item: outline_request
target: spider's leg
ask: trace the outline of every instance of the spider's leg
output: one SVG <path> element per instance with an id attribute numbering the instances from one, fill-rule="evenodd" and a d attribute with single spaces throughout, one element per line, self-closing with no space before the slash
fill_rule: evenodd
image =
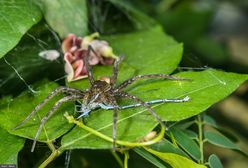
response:
<path id="1" fill-rule="evenodd" d="M 150 79 L 161 78 L 175 80 L 189 80 L 191 79 L 180 78 L 172 76 L 165 74 L 148 74 L 144 75 L 138 75 L 128 79 L 122 83 L 120 85 L 116 87 L 115 92 L 117 92 L 121 90 L 131 84 L 137 80 L 142 79 Z"/>
<path id="2" fill-rule="evenodd" d="M 65 159 L 65 163 L 64 164 L 65 168 L 69 168 L 70 164 L 71 158 L 72 149 L 68 150 L 64 153 L 66 153 L 65 156 L 66 154 Z"/>
<path id="3" fill-rule="evenodd" d="M 13 129 L 13 130 L 17 129 L 27 122 L 36 112 L 40 109 L 51 99 L 59 93 L 77 94 L 83 95 L 84 93 L 81 91 L 77 89 L 67 87 L 63 86 L 62 86 L 60 87 L 59 87 L 51 92 L 41 103 L 37 105 L 31 113 L 20 123 L 14 128 Z"/>
<path id="4" fill-rule="evenodd" d="M 177 103 L 186 102 L 190 100 L 190 98 L 191 97 L 187 96 L 181 99 L 162 99 L 152 100 L 145 103 L 149 104 L 164 103 Z"/>
<path id="5" fill-rule="evenodd" d="M 108 105 L 101 103 L 99 104 L 100 108 L 101 108 L 105 110 L 110 110 L 114 109 L 114 106 L 112 105 Z"/>
<path id="6" fill-rule="evenodd" d="M 93 52 L 97 57 L 97 54 L 92 47 L 92 46 L 89 45 L 88 48 L 86 57 L 84 57 L 84 63 L 86 67 L 88 78 L 91 84 L 91 86 L 94 82 L 93 74 L 92 71 L 92 67 L 89 63 L 89 61 L 90 53 Z"/>
<path id="7" fill-rule="evenodd" d="M 114 96 L 109 95 L 107 98 L 107 101 L 106 99 L 105 104 L 109 105 L 107 106 L 112 106 L 113 108 L 113 121 L 112 134 L 113 144 L 112 148 L 114 152 L 115 151 L 116 141 L 117 127 L 118 113 L 119 107 Z"/>
<path id="8" fill-rule="evenodd" d="M 115 62 L 114 63 L 113 70 L 112 74 L 113 72 L 110 82 L 110 84 L 113 85 L 116 83 L 117 78 L 119 69 L 119 65 L 120 63 L 124 58 L 124 56 L 120 56 L 120 58 L 119 56 Z"/>
<path id="9" fill-rule="evenodd" d="M 165 124 L 162 120 L 150 106 L 145 102 L 135 96 L 131 95 L 130 95 L 127 93 L 123 92 L 119 92 L 117 95 L 120 97 L 127 98 L 132 100 L 138 103 L 139 104 L 141 104 L 141 106 L 145 107 L 152 116 L 154 116 L 155 119 L 166 129 L 168 129 Z"/>
<path id="10" fill-rule="evenodd" d="M 118 109 L 119 109 L 115 100 L 111 103 L 113 103 L 113 108 L 114 106 L 113 111 L 113 127 L 112 134 L 113 144 L 112 148 L 114 152 L 115 151 L 116 141 L 117 127 L 118 113 Z"/>
<path id="11" fill-rule="evenodd" d="M 108 110 L 112 109 L 113 111 L 113 125 L 112 136 L 113 142 L 113 146 L 112 148 L 114 152 L 115 150 L 116 142 L 117 126 L 118 114 L 118 110 L 120 109 L 116 102 L 117 101 L 113 98 L 108 98 L 111 100 L 110 103 L 111 104 L 106 105 L 102 103 L 99 104 L 99 106 L 103 109 Z"/>
<path id="12" fill-rule="evenodd" d="M 82 117 L 86 117 L 90 115 L 88 114 L 92 111 L 90 110 L 86 111 L 83 111 L 79 113 L 83 113 L 76 118 L 79 119 Z"/>
<path id="13" fill-rule="evenodd" d="M 78 99 L 82 98 L 82 95 L 70 95 L 72 96 L 67 96 L 61 99 L 55 103 L 55 104 L 49 112 L 43 117 L 41 121 L 37 132 L 35 136 L 33 144 L 31 150 L 31 152 L 33 152 L 37 141 L 38 137 L 41 132 L 42 129 L 44 125 L 47 121 L 54 113 L 60 106 L 61 105 L 65 102 L 72 101 L 74 101 Z"/>
<path id="14" fill-rule="evenodd" d="M 191 99 L 187 96 L 181 99 L 161 99 L 153 100 L 145 102 L 145 103 L 151 105 L 149 104 L 165 103 L 177 103 L 186 102 L 190 100 Z M 127 105 L 123 106 L 119 106 L 119 109 L 124 109 L 136 107 L 142 106 L 142 104 L 138 103 L 136 104 Z M 114 106 L 110 105 L 100 104 L 99 106 L 103 109 L 107 110 L 111 110 L 114 109 Z"/>
<path id="15" fill-rule="evenodd" d="M 191 99 L 187 96 L 181 99 L 161 99 L 153 100 L 145 102 L 145 103 L 150 105 L 150 104 L 165 103 L 177 103 L 186 102 L 190 100 Z M 134 104 L 123 106 L 118 107 L 121 109 L 125 109 L 129 108 L 142 106 L 142 104 L 138 103 L 136 104 Z"/>

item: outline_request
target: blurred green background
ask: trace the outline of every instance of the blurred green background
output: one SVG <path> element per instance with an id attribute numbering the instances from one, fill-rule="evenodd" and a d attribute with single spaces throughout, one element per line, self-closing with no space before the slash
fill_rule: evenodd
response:
<path id="1" fill-rule="evenodd" d="M 132 1 L 135 6 L 155 19 L 163 25 L 165 32 L 171 35 L 178 41 L 184 43 L 184 53 L 183 60 L 180 65 L 182 69 L 199 68 L 203 68 L 212 67 L 226 71 L 242 73 L 248 73 L 248 0 L 239 0 L 235 1 L 229 0 L 161 0 L 163 1 L 156 0 L 140 1 Z M 219 124 L 231 131 L 239 137 L 239 145 L 248 153 L 248 81 L 237 90 L 237 91 L 227 98 L 213 107 L 209 109 L 207 113 L 213 116 Z M 248 159 L 232 151 L 219 148 L 208 145 L 205 148 L 207 154 L 216 153 L 220 158 L 225 168 L 246 168 L 248 164 Z"/>

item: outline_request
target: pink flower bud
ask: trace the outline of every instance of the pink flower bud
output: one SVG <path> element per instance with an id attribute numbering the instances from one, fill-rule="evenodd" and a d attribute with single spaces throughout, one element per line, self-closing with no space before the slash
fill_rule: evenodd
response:
<path id="1" fill-rule="evenodd" d="M 87 36 L 83 38 L 79 37 L 77 37 L 73 34 L 69 34 L 64 40 L 62 44 L 62 49 L 64 53 L 65 67 L 65 71 L 67 74 L 67 80 L 69 81 L 73 81 L 87 77 L 87 73 L 86 68 L 84 64 L 84 57 L 86 57 L 88 53 L 88 49 L 89 45 L 93 48 L 94 52 L 90 52 L 88 60 L 90 65 L 95 65 L 99 64 L 106 65 L 112 64 L 114 61 L 114 59 L 118 58 L 118 57 L 114 55 L 113 50 L 106 41 L 100 40 L 94 40 L 94 38 L 98 37 L 100 33 L 94 33 L 94 34 Z"/>

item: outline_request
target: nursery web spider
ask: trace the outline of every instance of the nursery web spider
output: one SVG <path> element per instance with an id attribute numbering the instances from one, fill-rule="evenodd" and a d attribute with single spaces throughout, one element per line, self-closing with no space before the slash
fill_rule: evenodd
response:
<path id="1" fill-rule="evenodd" d="M 17 125 L 14 129 L 16 129 L 20 127 L 24 124 L 40 109 L 52 98 L 59 93 L 63 93 L 66 95 L 64 97 L 57 101 L 47 114 L 41 119 L 39 127 L 34 139 L 31 151 L 34 151 L 35 145 L 37 141 L 38 137 L 41 132 L 42 128 L 47 121 L 55 112 L 61 104 L 71 101 L 82 101 L 80 108 L 77 112 L 82 113 L 78 118 L 88 115 L 91 110 L 98 108 L 107 109 L 113 109 L 113 130 L 112 134 L 113 142 L 113 149 L 115 149 L 116 138 L 117 124 L 118 110 L 128 108 L 142 106 L 147 109 L 147 110 L 162 126 L 166 128 L 165 124 L 162 120 L 154 111 L 149 104 L 157 103 L 170 102 L 185 102 L 189 100 L 189 97 L 185 97 L 181 99 L 162 99 L 145 102 L 133 95 L 130 95 L 122 90 L 137 80 L 141 79 L 162 78 L 170 79 L 175 80 L 188 80 L 164 74 L 151 74 L 141 75 L 135 76 L 123 82 L 117 86 L 115 85 L 117 78 L 119 66 L 124 57 L 120 56 L 114 63 L 113 69 L 113 73 L 109 83 L 105 81 L 99 80 L 95 80 L 92 73 L 92 68 L 89 64 L 88 59 L 90 52 L 96 54 L 94 50 L 89 46 L 87 55 L 84 59 L 85 64 L 87 71 L 88 78 L 90 83 L 90 88 L 83 91 L 74 88 L 63 86 L 59 87 L 51 92 L 41 103 L 37 105 L 34 109 L 22 122 Z M 131 99 L 138 104 L 134 104 L 125 106 L 118 106 L 117 102 L 117 98 L 124 98 Z"/>

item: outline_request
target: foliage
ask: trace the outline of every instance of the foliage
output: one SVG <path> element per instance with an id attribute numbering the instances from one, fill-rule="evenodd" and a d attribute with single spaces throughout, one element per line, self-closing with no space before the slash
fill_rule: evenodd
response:
<path id="1" fill-rule="evenodd" d="M 1 137 L 0 142 L 0 150 L 1 154 L 0 159 L 0 164 L 17 164 L 17 159 L 18 151 L 22 149 L 24 145 L 24 139 L 10 134 L 5 130 L 1 128 L 0 129 L 0 133 Z"/>
<path id="2" fill-rule="evenodd" d="M 106 8 L 122 17 L 119 26 L 115 26 L 114 18 L 107 14 L 101 17 L 110 17 L 103 25 L 95 25 L 103 34 L 102 38 L 109 42 L 115 53 L 119 55 L 125 55 L 125 59 L 121 65 L 118 79 L 118 83 L 135 75 L 142 74 L 164 73 L 173 75 L 182 78 L 191 79 L 186 81 L 156 80 L 139 81 L 126 90 L 146 101 L 164 98 L 182 98 L 186 96 L 190 96 L 190 101 L 182 103 L 155 104 L 151 106 L 163 120 L 168 122 L 169 129 L 162 140 L 153 137 L 146 142 L 143 138 L 153 130 L 160 132 L 155 120 L 144 108 L 133 108 L 120 111 L 118 119 L 117 144 L 126 144 L 130 143 L 134 145 L 125 145 L 119 154 L 113 153 L 120 166 L 126 166 L 131 157 L 127 152 L 133 152 L 143 157 L 150 164 L 157 167 L 195 167 L 203 168 L 208 166 L 212 168 L 223 166 L 217 155 L 213 154 L 206 160 L 204 153 L 204 144 L 209 143 L 224 148 L 237 151 L 247 156 L 229 137 L 223 129 L 218 126 L 212 117 L 203 112 L 235 91 L 242 83 L 248 79 L 248 75 L 222 71 L 210 68 L 202 71 L 190 71 L 178 72 L 177 68 L 182 58 L 183 44 L 177 42 L 163 31 L 163 26 L 170 31 L 171 26 L 181 29 L 185 23 L 178 21 L 178 15 L 189 10 L 188 4 L 180 6 L 174 11 L 169 11 L 163 19 L 170 18 L 173 25 L 168 25 L 166 20 L 158 19 L 162 25 L 133 6 L 131 2 L 125 1 L 110 0 L 95 4 L 92 8 L 88 4 L 93 4 L 84 0 L 62 1 L 55 1 L 41 0 L 37 2 L 26 0 L 8 2 L 4 0 L 0 2 L 0 11 L 5 14 L 0 19 L 1 36 L 0 45 L 0 68 L 0 95 L 2 96 L 0 104 L 0 154 L 0 164 L 17 164 L 18 152 L 22 149 L 25 139 L 34 139 L 41 118 L 46 114 L 56 101 L 60 99 L 61 95 L 55 97 L 22 127 L 16 130 L 12 129 L 20 122 L 54 89 L 61 85 L 65 85 L 85 90 L 89 85 L 87 80 L 82 80 L 70 83 L 66 82 L 64 76 L 62 57 L 52 62 L 38 56 L 41 51 L 52 49 L 61 51 L 60 41 L 70 33 L 76 34 L 81 36 L 94 31 L 88 25 L 92 24 L 89 18 L 97 15 L 92 14 L 96 9 L 100 11 Z M 105 136 L 112 137 L 112 111 L 99 109 L 93 112 L 82 122 L 87 127 L 70 124 L 64 116 L 65 112 L 75 116 L 74 110 L 75 103 L 65 103 L 46 123 L 38 140 L 47 144 L 51 151 L 51 155 L 46 159 L 36 160 L 43 163 L 39 166 L 44 167 L 51 163 L 53 167 L 59 167 L 55 159 L 67 151 L 78 149 L 87 152 L 87 149 L 111 149 L 112 143 L 106 140 Z M 189 34 L 182 32 L 178 36 L 191 45 L 192 38 L 200 42 L 197 48 L 205 48 L 210 39 L 201 39 L 197 36 L 202 33 L 206 27 L 205 23 L 200 22 L 199 26 L 192 29 L 194 33 Z M 112 66 L 94 66 L 94 75 L 97 80 L 103 76 L 111 76 Z M 213 43 L 213 45 L 222 60 L 225 53 Z M 208 18 L 211 12 L 207 11 L 201 15 L 196 15 L 200 21 L 202 17 Z M 109 30 L 105 30 L 100 27 L 116 27 L 115 35 Z M 119 100 L 119 105 L 130 104 L 130 101 Z M 120 153 L 124 153 L 124 164 L 121 163 Z M 125 29 L 125 23 L 130 23 L 131 29 Z M 72 154 L 72 161 L 81 158 Z M 139 145 L 152 142 L 149 146 Z M 19 154 L 19 158 L 24 158 L 23 154 Z M 206 131 L 204 127 L 212 127 Z M 40 20 L 43 15 L 44 20 Z M 39 152 L 39 148 L 35 149 Z"/>
<path id="3" fill-rule="evenodd" d="M 25 0 L 21 0 L 19 1 L 15 0 L 10 2 L 6 0 L 2 0 L 0 3 L 1 18 L 0 19 L 1 26 L 0 27 L 1 31 L 0 50 L 0 58 L 3 56 L 14 47 L 15 47 L 20 40 L 21 38 L 27 31 L 31 27 L 35 24 L 39 22 L 41 18 L 41 13 L 40 11 L 35 4 L 29 2 Z"/>

